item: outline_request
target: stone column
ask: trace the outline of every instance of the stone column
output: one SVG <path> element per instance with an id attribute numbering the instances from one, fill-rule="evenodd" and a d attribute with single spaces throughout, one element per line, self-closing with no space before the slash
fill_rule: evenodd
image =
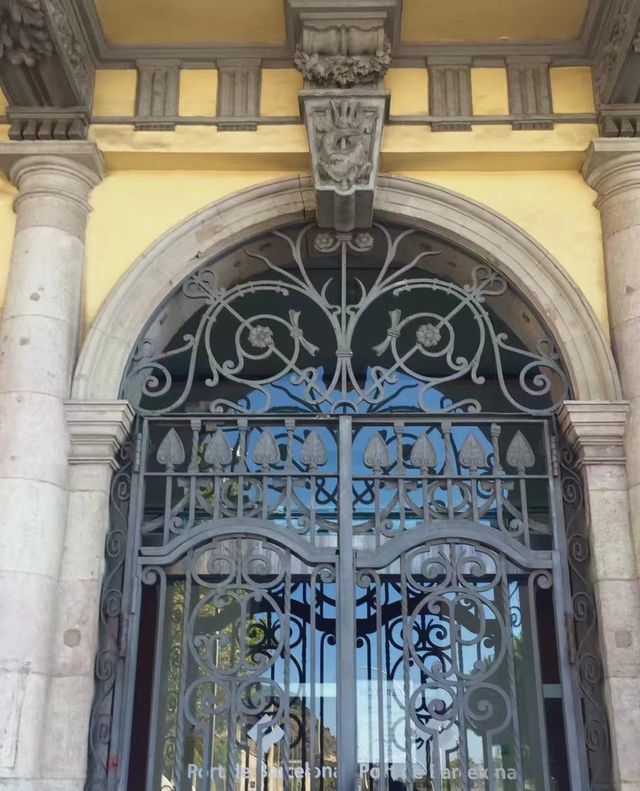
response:
<path id="1" fill-rule="evenodd" d="M 105 552 L 105 542 L 110 516 L 109 500 L 112 476 L 117 467 L 115 456 L 128 435 L 134 413 L 126 401 L 94 402 L 66 402 L 65 408 L 71 444 L 69 460 L 69 497 L 67 523 L 59 581 L 56 624 L 53 636 L 53 655 L 46 714 L 47 725 L 42 746 L 42 773 L 57 791 L 80 791 L 84 786 L 86 778 L 89 719 L 94 690 L 94 669 L 98 636 L 98 618 Z"/>
<path id="2" fill-rule="evenodd" d="M 0 607 L 0 787 L 15 790 L 35 787 L 41 774 L 42 738 L 46 723 L 46 703 L 56 611 L 57 590 L 67 513 L 67 460 L 68 442 L 64 409 L 76 356 L 81 315 L 85 228 L 89 211 L 88 196 L 103 175 L 100 157 L 93 143 L 0 143 L 0 167 L 8 171 L 18 193 L 15 205 L 17 220 L 5 305 L 0 331 Z"/>
<path id="3" fill-rule="evenodd" d="M 631 408 L 627 438 L 627 463 L 630 505 L 637 567 L 640 574 L 640 139 L 600 139 L 591 144 L 583 170 L 583 174 L 588 184 L 598 192 L 596 204 L 601 213 L 610 323 L 613 349 L 621 379 L 624 398 L 629 400 Z"/>
<path id="4" fill-rule="evenodd" d="M 605 689 L 614 763 L 615 787 L 618 791 L 640 791 L 640 752 L 637 747 L 637 735 L 640 730 L 640 598 L 629 513 L 624 443 L 629 405 L 625 402 L 575 402 L 566 402 L 560 415 L 560 427 L 570 445 L 575 449 L 584 483 L 586 513 L 590 540 L 591 566 L 599 625 L 600 647 L 603 659 Z"/>

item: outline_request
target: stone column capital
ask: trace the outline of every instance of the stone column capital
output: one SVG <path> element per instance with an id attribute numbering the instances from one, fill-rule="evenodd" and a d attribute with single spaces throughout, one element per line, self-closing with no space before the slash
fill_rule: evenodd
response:
<path id="1" fill-rule="evenodd" d="M 608 402 L 602 401 L 565 401 L 558 417 L 561 434 L 575 450 L 579 466 L 598 465 L 622 465 L 626 464 L 625 442 L 630 404 L 625 401 Z"/>
<path id="2" fill-rule="evenodd" d="M 599 196 L 596 205 L 609 198 L 626 193 L 629 190 L 640 190 L 640 139 L 631 139 L 627 138 L 615 139 L 601 138 L 590 143 L 582 170 L 582 174 L 587 184 L 598 192 Z"/>
<path id="3" fill-rule="evenodd" d="M 65 401 L 65 413 L 71 446 L 69 460 L 69 464 L 106 464 L 117 470 L 115 455 L 128 436 L 134 416 L 134 411 L 126 400 L 115 400 L 111 401 Z"/>
<path id="4" fill-rule="evenodd" d="M 103 178 L 105 171 L 100 151 L 94 143 L 65 141 L 53 142 L 24 141 L 18 142 L 0 143 L 0 170 L 4 170 L 19 192 L 14 204 L 14 208 L 18 216 L 17 230 L 30 226 L 45 226 L 65 230 L 82 240 L 86 229 L 86 218 L 91 209 L 89 199 L 91 191 Z"/>
<path id="5" fill-rule="evenodd" d="M 95 143 L 86 141 L 17 141 L 13 142 L 0 142 L 0 167 L 15 183 L 22 168 L 26 166 L 29 159 L 36 158 L 42 161 L 42 166 L 46 167 L 46 161 L 59 163 L 61 167 L 66 166 L 71 174 L 76 173 L 79 178 L 88 178 L 94 185 L 100 182 L 106 173 L 104 162 L 100 151 Z M 26 163 L 21 167 L 20 162 Z"/>

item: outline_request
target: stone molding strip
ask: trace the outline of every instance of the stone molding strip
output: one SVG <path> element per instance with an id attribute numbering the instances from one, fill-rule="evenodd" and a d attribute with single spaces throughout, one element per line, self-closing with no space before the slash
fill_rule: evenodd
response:
<path id="1" fill-rule="evenodd" d="M 110 401 L 66 401 L 64 406 L 71 447 L 70 446 L 69 464 L 85 464 L 89 463 L 106 464 L 117 470 L 115 458 L 118 451 L 128 436 L 135 414 L 128 402 L 123 400 L 112 400 Z"/>
<path id="2" fill-rule="evenodd" d="M 579 466 L 596 465 L 625 464 L 626 460 L 625 441 L 630 405 L 627 401 L 602 402 L 596 401 L 566 401 L 558 416 L 561 433 L 576 451 Z"/>

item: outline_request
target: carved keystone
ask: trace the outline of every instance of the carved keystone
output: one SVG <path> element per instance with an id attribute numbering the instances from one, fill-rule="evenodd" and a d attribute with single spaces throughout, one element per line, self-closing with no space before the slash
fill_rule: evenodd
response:
<path id="1" fill-rule="evenodd" d="M 392 42 L 399 32 L 399 0 L 288 0 L 289 29 L 298 41 L 294 63 L 304 78 L 305 89 L 300 94 L 301 109 L 307 128 L 316 196 L 318 226 L 343 231 L 370 227 L 373 216 L 373 200 L 384 119 L 388 111 L 389 94 L 383 89 L 383 78 L 390 65 Z"/>
<path id="2" fill-rule="evenodd" d="M 316 197 L 318 225 L 342 231 L 371 227 L 373 213 L 373 200 L 385 112 L 389 95 L 360 92 L 305 92 L 301 94 L 309 141 Z"/>

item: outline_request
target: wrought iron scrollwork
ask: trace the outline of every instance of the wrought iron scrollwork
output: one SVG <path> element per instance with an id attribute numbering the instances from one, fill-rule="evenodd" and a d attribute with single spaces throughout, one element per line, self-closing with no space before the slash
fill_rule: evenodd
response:
<path id="1" fill-rule="evenodd" d="M 361 617 L 358 635 L 361 652 L 376 650 L 379 656 L 368 661 L 371 683 L 382 702 L 376 715 L 377 729 L 369 734 L 368 752 L 392 781 L 391 766 L 404 765 L 411 774 L 407 787 L 472 788 L 471 779 L 488 779 L 489 786 L 519 789 L 539 786 L 548 771 L 542 749 L 545 727 L 540 699 L 526 691 L 541 688 L 540 665 L 534 656 L 537 634 L 521 618 L 521 609 L 531 610 L 538 588 L 551 588 L 553 581 L 550 569 L 522 569 L 492 548 L 471 543 L 435 541 L 412 549 L 399 559 L 392 574 L 372 569 L 360 569 L 356 582 L 365 593 L 359 611 L 376 613 L 376 628 Z M 526 725 L 520 721 L 526 711 Z"/>
<path id="2" fill-rule="evenodd" d="M 117 457 L 118 468 L 111 481 L 110 512 L 110 524 L 105 543 L 105 568 L 100 601 L 99 624 L 99 647 L 95 662 L 95 688 L 89 728 L 88 778 L 85 787 L 85 791 L 106 791 L 110 789 L 109 778 L 115 770 L 112 760 L 112 730 L 117 709 L 116 701 L 117 685 L 121 673 L 125 640 L 123 614 L 123 598 L 125 566 L 127 555 L 129 508 L 131 493 L 131 479 L 134 451 L 132 442 L 128 441 L 122 447 Z"/>
<path id="3" fill-rule="evenodd" d="M 576 666 L 591 787 L 592 791 L 609 791 L 613 790 L 610 734 L 604 694 L 604 669 L 601 656 L 596 605 L 591 572 L 591 553 L 582 479 L 575 466 L 575 455 L 571 449 L 564 447 L 561 453 L 561 482 L 566 528 L 566 537 L 571 593 L 571 627 L 574 631 L 575 647 L 574 661 Z"/>
<path id="4" fill-rule="evenodd" d="M 378 412 L 395 407 L 404 390 L 414 410 L 434 412 L 434 398 L 441 401 L 441 411 L 481 411 L 478 397 L 443 398 L 441 390 L 458 381 L 482 386 L 488 373 L 495 381 L 508 410 L 550 415 L 567 394 L 567 382 L 558 354 L 549 338 L 540 338 L 531 350 L 498 326 L 488 304 L 503 297 L 509 289 L 504 277 L 483 263 L 471 269 L 467 283 L 459 284 L 425 273 L 420 264 L 427 258 L 441 254 L 434 249 L 404 250 L 417 231 L 391 229 L 377 223 L 373 233 L 333 234 L 307 226 L 294 232 L 274 232 L 271 240 L 280 240 L 279 255 L 268 255 L 264 244 L 252 244 L 244 250 L 245 259 L 262 267 L 263 273 L 230 286 L 222 283 L 214 261 L 188 277 L 181 287 L 182 298 L 198 307 L 198 320 L 180 340 L 156 349 L 150 330 L 133 355 L 124 387 L 126 396 L 144 414 L 157 415 L 182 409 L 188 411 L 195 380 L 204 381 L 211 396 L 208 407 L 214 412 L 268 412 L 284 403 L 282 392 L 299 412 Z M 217 395 L 214 390 L 224 383 L 252 392 L 247 402 Z M 373 271 L 365 277 L 361 268 L 376 249 Z M 180 377 L 173 375 L 174 360 L 182 360 Z M 260 294 L 259 304 L 248 298 Z"/>

